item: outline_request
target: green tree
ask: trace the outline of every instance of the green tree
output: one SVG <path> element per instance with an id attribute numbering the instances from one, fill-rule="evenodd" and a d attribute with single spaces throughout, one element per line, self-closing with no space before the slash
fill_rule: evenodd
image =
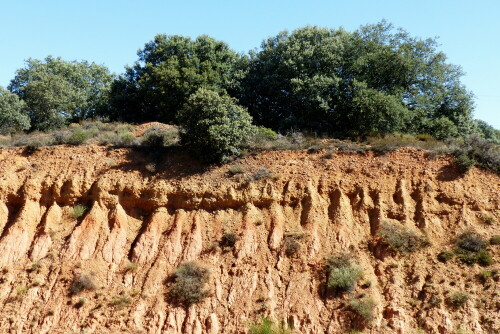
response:
<path id="1" fill-rule="evenodd" d="M 241 147 L 254 131 L 254 127 L 252 124 L 252 118 L 248 113 L 246 109 L 236 104 L 236 100 L 225 93 L 220 93 L 204 88 L 200 88 L 194 94 L 190 96 L 187 102 L 178 115 L 179 121 L 182 126 L 181 137 L 182 142 L 192 148 L 196 155 L 203 160 L 210 162 L 216 162 L 223 161 L 226 157 L 239 153 Z"/>
<path id="2" fill-rule="evenodd" d="M 230 49 L 227 44 L 205 35 L 192 40 L 188 37 L 161 34 L 156 36 L 154 40 L 147 43 L 144 48 L 138 52 L 139 59 L 133 67 L 127 67 L 124 75 L 119 77 L 114 83 L 112 88 L 110 116 L 114 119 L 136 122 L 153 121 L 159 121 L 168 123 L 175 122 L 177 113 L 187 100 L 198 88 L 203 87 L 216 91 L 223 91 L 234 92 L 238 87 L 238 80 L 242 75 L 241 63 L 242 59 L 238 54 Z"/>
<path id="3" fill-rule="evenodd" d="M 447 127 L 454 133 L 470 132 L 473 106 L 471 93 L 466 90 L 459 80 L 462 75 L 460 67 L 446 63 L 446 56 L 437 50 L 437 42 L 432 39 L 423 40 L 412 37 L 402 29 L 396 30 L 384 21 L 378 24 L 364 26 L 352 33 L 339 29 L 330 29 L 307 26 L 289 33 L 285 31 L 263 42 L 260 51 L 250 55 L 248 74 L 243 80 L 243 93 L 240 98 L 259 124 L 281 130 L 295 128 L 333 134 L 354 136 L 399 131 L 416 133 L 429 130 L 443 131 L 448 124 L 445 119 L 449 120 L 454 127 Z"/>
<path id="4" fill-rule="evenodd" d="M 12 133 L 29 129 L 30 125 L 29 119 L 23 112 L 25 105 L 24 101 L 20 100 L 18 96 L 9 92 L 9 91 L 0 86 L 0 134 L 4 135 Z"/>
<path id="5" fill-rule="evenodd" d="M 68 122 L 73 122 L 98 116 L 107 103 L 108 94 L 113 77 L 106 67 L 85 61 L 80 62 L 74 61 L 70 62 L 48 56 L 42 61 L 34 59 L 28 59 L 24 68 L 18 70 L 8 88 L 26 102 L 26 111 L 30 118 L 33 129 L 42 130 L 57 128 Z"/>

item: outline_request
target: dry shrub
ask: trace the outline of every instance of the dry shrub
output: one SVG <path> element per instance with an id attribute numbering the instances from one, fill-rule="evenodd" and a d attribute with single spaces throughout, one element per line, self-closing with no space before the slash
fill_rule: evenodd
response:
<path id="1" fill-rule="evenodd" d="M 428 238 L 424 235 L 418 233 L 400 224 L 387 221 L 383 221 L 377 233 L 378 236 L 382 238 L 391 248 L 397 251 L 404 253 L 409 253 L 414 252 L 430 245 Z"/>
<path id="2" fill-rule="evenodd" d="M 210 272 L 209 269 L 202 266 L 195 262 L 184 262 L 174 272 L 174 282 L 170 288 L 169 291 L 170 296 L 176 301 L 186 306 L 201 302 L 205 298 L 211 295 L 209 290 L 205 288 L 210 276 Z"/>

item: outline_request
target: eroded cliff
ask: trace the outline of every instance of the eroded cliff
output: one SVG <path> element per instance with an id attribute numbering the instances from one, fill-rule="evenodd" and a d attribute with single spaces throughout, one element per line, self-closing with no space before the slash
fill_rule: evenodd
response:
<path id="1" fill-rule="evenodd" d="M 455 237 L 467 230 L 473 230 L 487 239 L 498 233 L 500 214 L 500 178 L 495 174 L 475 168 L 463 176 L 451 164 L 451 158 L 430 158 L 422 151 L 407 149 L 388 154 L 335 152 L 331 157 L 320 151 L 266 152 L 237 161 L 243 173 L 231 175 L 227 166 L 203 168 L 178 151 L 150 153 L 92 145 L 79 147 L 47 147 L 30 154 L 20 149 L 0 149 L 0 286 L 0 332 L 28 333 L 246 333 L 250 323 L 263 316 L 287 323 L 297 333 L 344 333 L 355 327 L 356 315 L 345 305 L 350 296 L 371 296 L 376 303 L 373 320 L 365 333 L 455 333 L 460 330 L 476 333 L 494 333 L 500 330 L 498 281 L 481 282 L 477 276 L 480 272 L 498 268 L 499 246 L 489 246 L 495 262 L 488 268 L 452 261 L 444 263 L 437 261 L 437 253 L 452 248 Z M 172 303 L 167 293 L 170 275 L 181 262 L 195 260 L 210 268 L 209 298 L 187 308 Z M 332 297 L 325 291 L 325 258 L 330 254 L 348 251 L 355 255 L 364 270 L 363 282 L 370 282 L 350 293 Z M 384 219 L 414 227 L 426 233 L 432 245 L 409 255 L 397 254 L 382 244 L 376 234 Z M 91 280 L 97 289 L 71 294 L 71 284 L 80 274 Z M 465 291 L 471 296 L 463 307 L 453 309 L 445 301 L 453 291 Z M 234 249 L 217 247 L 224 233 L 233 233 L 238 236 Z M 292 257 L 284 251 L 287 238 L 296 237 L 301 247 Z M 76 203 L 89 209 L 79 218 L 72 215 Z M 495 218 L 490 225 L 484 223 L 485 215 Z"/>

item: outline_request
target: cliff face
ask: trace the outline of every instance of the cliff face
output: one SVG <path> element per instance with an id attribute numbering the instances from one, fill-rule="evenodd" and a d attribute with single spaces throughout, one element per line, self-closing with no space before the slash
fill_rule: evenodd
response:
<path id="1" fill-rule="evenodd" d="M 375 302 L 374 318 L 366 333 L 456 333 L 458 329 L 473 333 L 494 333 L 500 331 L 498 282 L 493 278 L 484 283 L 476 277 L 482 271 L 497 268 L 497 261 L 488 268 L 453 261 L 446 263 L 437 261 L 438 252 L 453 249 L 453 241 L 462 232 L 473 229 L 486 239 L 497 233 L 500 216 L 500 177 L 477 168 L 462 176 L 450 165 L 451 159 L 426 157 L 424 152 L 408 149 L 384 155 L 341 153 L 326 158 L 323 152 L 270 152 L 248 157 L 238 162 L 244 173 L 230 176 L 227 166 L 203 169 L 180 152 L 149 153 L 96 146 L 48 147 L 26 155 L 22 149 L 0 149 L 0 332 L 12 333 L 247 333 L 250 324 L 264 316 L 288 323 L 296 333 L 344 333 L 359 325 L 359 319 L 347 306 L 350 297 L 371 296 Z M 193 260 L 208 267 L 211 273 L 208 287 L 212 296 L 188 308 L 173 304 L 167 293 L 171 274 L 180 263 Z M 325 292 L 325 259 L 328 255 L 347 251 L 352 253 L 363 268 L 364 276 L 354 291 L 337 296 Z M 429 247 L 405 256 L 391 251 L 375 235 L 384 219 L 425 231 L 431 243 Z M 455 291 L 466 291 L 471 296 L 463 307 L 451 308 L 445 301 Z M 71 286 L 75 279 L 88 279 L 95 288 L 71 294 Z M 234 248 L 217 247 L 224 233 L 235 233 L 238 237 Z M 291 237 L 301 246 L 296 254 L 287 256 L 285 248 Z M 72 215 L 74 204 L 83 204 L 89 209 L 79 219 Z M 495 261 L 499 259 L 499 246 L 488 246 Z M 492 224 L 483 224 L 485 214 L 495 218 Z"/>

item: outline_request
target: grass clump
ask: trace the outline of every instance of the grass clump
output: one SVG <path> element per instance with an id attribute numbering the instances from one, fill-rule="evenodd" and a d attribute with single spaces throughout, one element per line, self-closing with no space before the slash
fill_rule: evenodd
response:
<path id="1" fill-rule="evenodd" d="M 373 319 L 373 312 L 376 305 L 375 301 L 370 297 L 364 297 L 366 298 L 352 299 L 349 302 L 349 308 L 359 316 L 363 319 L 365 325 L 368 325 Z"/>
<path id="2" fill-rule="evenodd" d="M 230 176 L 234 176 L 235 175 L 244 173 L 244 171 L 242 167 L 238 165 L 233 165 L 228 168 L 228 172 Z"/>
<path id="3" fill-rule="evenodd" d="M 82 129 L 75 129 L 69 138 L 68 137 L 66 143 L 70 145 L 74 145 L 75 146 L 84 144 L 88 139 L 92 137 L 92 133 L 90 131 Z"/>
<path id="4" fill-rule="evenodd" d="M 70 287 L 70 294 L 75 295 L 85 290 L 95 290 L 97 287 L 92 277 L 88 275 L 81 274 L 74 277 L 72 283 Z"/>
<path id="5" fill-rule="evenodd" d="M 345 292 L 353 290 L 359 280 L 363 275 L 363 271 L 360 265 L 354 262 L 351 255 L 342 253 L 337 255 L 329 257 L 327 261 L 328 278 L 327 285 L 328 288 L 335 292 Z"/>
<path id="6" fill-rule="evenodd" d="M 210 296 L 210 292 L 205 287 L 208 282 L 210 275 L 210 271 L 204 267 L 195 262 L 184 262 L 174 272 L 174 282 L 168 291 L 171 297 L 178 302 L 186 306 L 201 302 L 206 297 Z"/>
<path id="7" fill-rule="evenodd" d="M 490 245 L 500 245 L 500 235 L 495 235 L 491 237 L 489 241 L 490 243 Z"/>
<path id="8" fill-rule="evenodd" d="M 494 273 L 493 271 L 482 270 L 478 275 L 479 280 L 484 284 L 485 283 L 491 278 L 493 277 Z"/>
<path id="9" fill-rule="evenodd" d="M 257 170 L 253 175 L 249 176 L 247 180 L 248 182 L 261 180 L 264 179 L 270 179 L 277 180 L 278 178 L 278 176 L 269 171 L 269 169 L 265 167 L 261 167 L 257 169 Z"/>
<path id="10" fill-rule="evenodd" d="M 463 306 L 468 301 L 470 297 L 468 293 L 463 291 L 456 291 L 450 295 L 448 299 L 448 303 L 450 306 L 457 307 L 457 308 Z"/>
<path id="11" fill-rule="evenodd" d="M 125 267 L 125 272 L 136 272 L 138 268 L 138 264 L 134 262 L 128 262 Z"/>
<path id="12" fill-rule="evenodd" d="M 449 251 L 443 251 L 438 254 L 437 259 L 441 262 L 445 263 L 452 259 L 454 257 L 454 253 Z"/>
<path id="13" fill-rule="evenodd" d="M 127 307 L 131 304 L 132 300 L 128 296 L 124 295 L 120 295 L 118 296 L 114 296 L 109 304 L 111 306 L 117 308 L 123 308 Z"/>
<path id="14" fill-rule="evenodd" d="M 411 253 L 423 248 L 429 246 L 429 241 L 427 237 L 416 232 L 400 224 L 390 222 L 386 221 L 383 221 L 377 234 L 393 249 L 402 253 Z"/>
<path id="15" fill-rule="evenodd" d="M 85 205 L 79 204 L 78 204 L 73 207 L 71 215 L 74 218 L 79 218 L 83 216 L 87 210 L 88 209 Z"/>
<path id="16" fill-rule="evenodd" d="M 24 286 L 21 286 L 17 287 L 16 292 L 18 296 L 24 295 L 27 292 L 28 288 L 29 287 L 22 285 Z"/>
<path id="17" fill-rule="evenodd" d="M 484 214 L 481 216 L 481 220 L 483 224 L 488 225 L 493 225 L 495 223 L 495 219 L 492 215 L 488 214 Z"/>
<path id="18" fill-rule="evenodd" d="M 287 334 L 291 333 L 291 329 L 290 329 L 286 326 L 282 324 L 276 324 L 270 319 L 266 317 L 262 318 L 259 322 L 251 324 L 250 327 L 249 334 Z"/>

